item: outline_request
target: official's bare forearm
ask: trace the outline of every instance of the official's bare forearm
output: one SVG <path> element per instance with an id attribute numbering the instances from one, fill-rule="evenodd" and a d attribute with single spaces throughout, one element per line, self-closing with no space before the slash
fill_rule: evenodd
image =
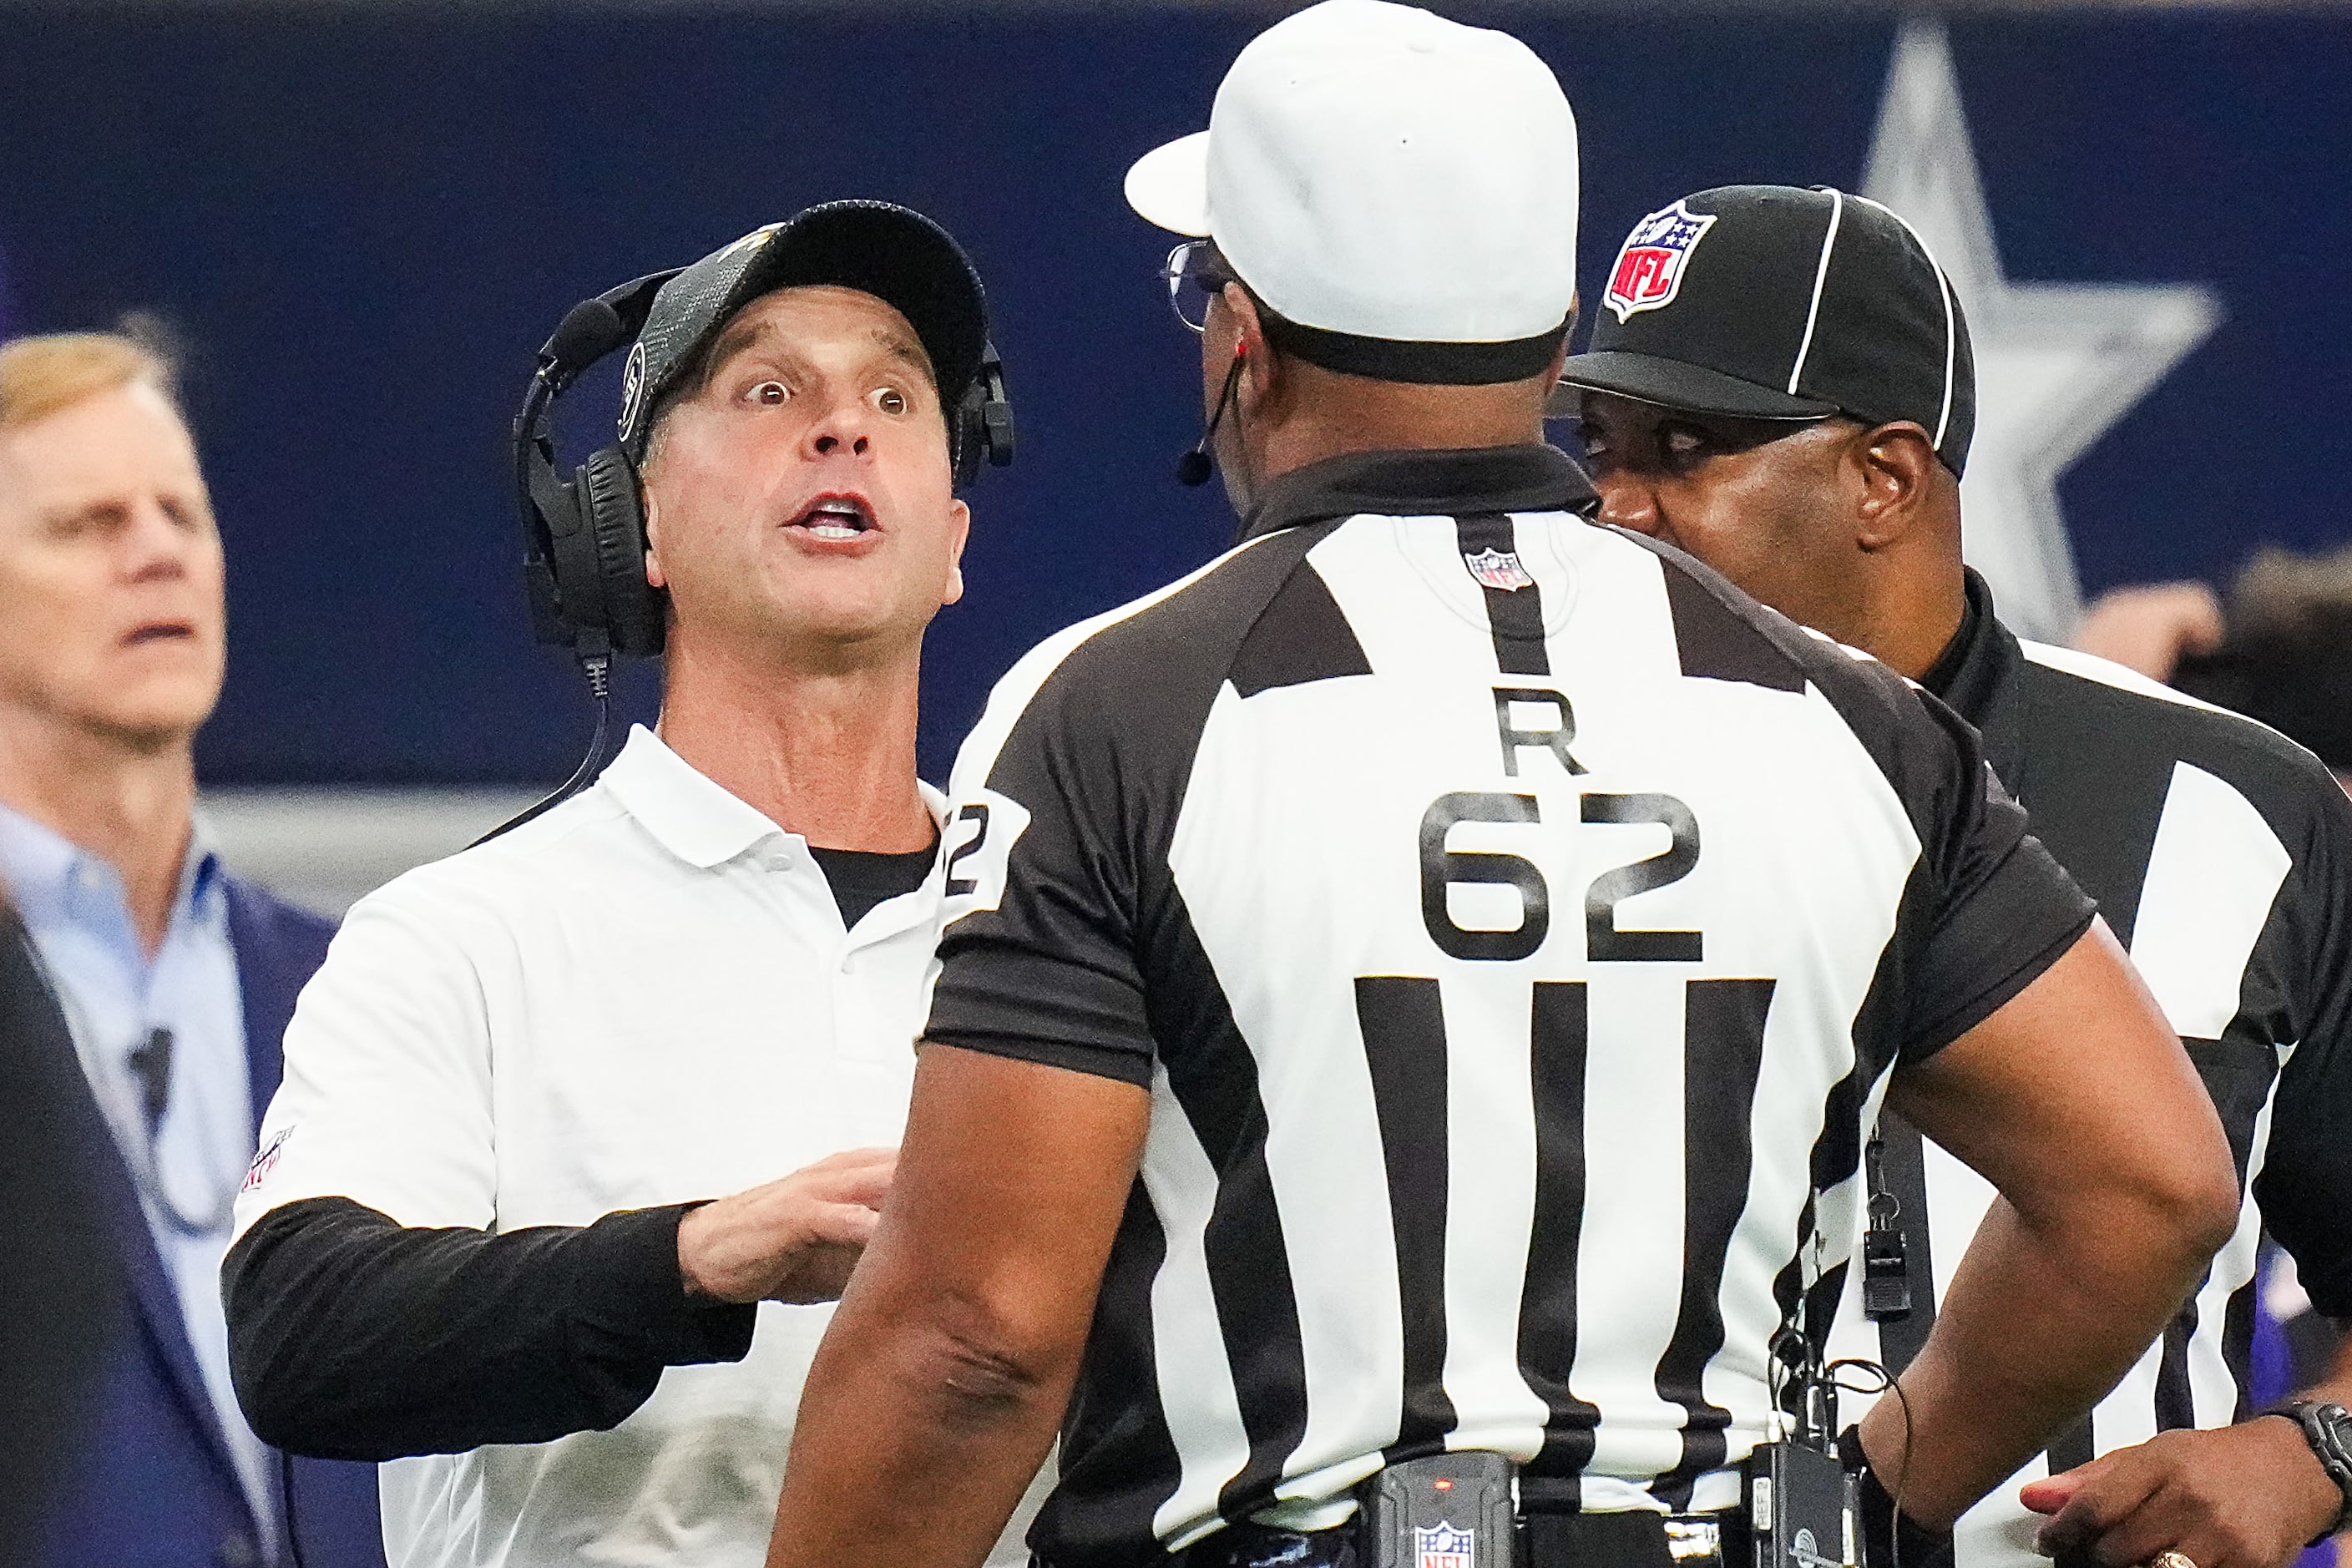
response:
<path id="1" fill-rule="evenodd" d="M 884 1290 L 866 1291 L 859 1275 L 818 1352 L 803 1396 L 798 1430 L 824 1435 L 821 1443 L 795 1442 L 788 1461 L 779 1528 L 770 1546 L 769 1568 L 851 1568 L 857 1564 L 952 1568 L 982 1563 L 1050 1448 L 1076 1372 L 1076 1357 L 1041 1374 L 1006 1360 L 941 1302 L 886 1302 Z"/>
<path id="2" fill-rule="evenodd" d="M 2005 1199 L 1995 1202 L 1961 1261 L 1928 1340 L 1901 1381 L 1905 1399 L 1883 1398 L 1864 1422 L 1863 1441 L 1884 1484 L 1901 1494 L 1902 1511 L 1923 1524 L 1943 1528 L 2015 1471 L 2109 1390 L 2138 1358 L 2200 1276 L 2207 1256 L 2171 1217 L 2121 1205 L 2061 1227 L 2029 1225 Z"/>
<path id="3" fill-rule="evenodd" d="M 922 1052 L 898 1178 L 877 1234 L 852 1278 L 806 1384 L 769 1555 L 770 1568 L 972 1568 L 982 1561 L 1044 1458 L 1078 1372 L 1103 1269 L 1137 1171 L 1149 1113 L 1146 1093 L 1132 1083 L 935 1044 Z"/>

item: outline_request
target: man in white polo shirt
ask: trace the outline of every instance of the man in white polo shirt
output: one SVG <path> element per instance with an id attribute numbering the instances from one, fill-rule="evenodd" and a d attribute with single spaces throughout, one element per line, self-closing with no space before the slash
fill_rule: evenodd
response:
<path id="1" fill-rule="evenodd" d="M 387 1555 L 398 1566 L 759 1562 L 808 1363 L 887 1189 L 907 1103 L 942 881 L 940 801 L 914 772 L 919 650 L 931 616 L 958 596 L 968 509 L 954 496 L 957 448 L 980 437 L 965 405 L 987 356 L 981 283 L 954 240 L 919 214 L 874 203 L 834 203 L 744 237 L 660 286 L 632 351 L 618 448 L 599 454 L 575 491 L 608 561 L 640 562 L 667 683 L 658 734 L 639 729 L 594 786 L 500 837 L 401 879 L 355 907 L 287 1033 L 287 1079 L 265 1120 L 224 1276 L 237 1393 L 256 1429 L 291 1451 L 383 1461 Z M 626 574 L 598 600 L 612 619 L 635 584 Z"/>

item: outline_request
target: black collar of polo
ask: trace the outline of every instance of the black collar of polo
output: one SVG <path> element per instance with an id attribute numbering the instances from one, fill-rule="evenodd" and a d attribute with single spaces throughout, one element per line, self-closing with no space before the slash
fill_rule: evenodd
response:
<path id="1" fill-rule="evenodd" d="M 2021 795 L 2021 756 L 2016 698 L 2024 658 L 2016 637 L 1997 618 L 1989 584 L 1973 568 L 1964 568 L 1966 605 L 1960 627 L 1918 683 L 1982 732 L 1987 758 L 2011 794 Z"/>
<path id="2" fill-rule="evenodd" d="M 1413 516 L 1525 511 L 1572 511 L 1590 515 L 1599 496 L 1573 460 L 1556 447 L 1532 443 L 1516 446 L 1459 449 L 1374 451 L 1342 455 L 1303 467 L 1273 479 L 1243 524 L 1238 542 L 1246 542 L 1297 524 L 1360 514 Z"/>

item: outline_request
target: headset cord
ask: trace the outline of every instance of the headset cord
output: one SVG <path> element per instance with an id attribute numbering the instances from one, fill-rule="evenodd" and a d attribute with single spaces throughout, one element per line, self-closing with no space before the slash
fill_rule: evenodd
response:
<path id="1" fill-rule="evenodd" d="M 480 837 L 467 847 L 476 847 L 530 822 L 582 791 L 593 779 L 604 752 L 610 713 L 609 652 L 583 654 L 580 664 L 597 707 L 594 730 L 587 753 L 572 777 L 552 794 Z"/>

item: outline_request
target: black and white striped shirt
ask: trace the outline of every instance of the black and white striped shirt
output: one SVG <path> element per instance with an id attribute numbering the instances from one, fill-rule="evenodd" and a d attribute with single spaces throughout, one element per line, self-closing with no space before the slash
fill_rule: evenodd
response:
<path id="1" fill-rule="evenodd" d="M 1591 492 L 1565 457 L 1536 447 L 1335 458 L 1272 486 L 1242 545 L 1185 582 L 1049 640 L 1007 675 L 955 768 L 946 921 L 929 1039 L 1135 1081 L 1152 1095 L 1144 1165 L 1115 1245 L 1062 1446 L 1063 1482 L 1031 1540 L 1057 1566 L 1138 1563 L 1245 1516 L 1309 1529 L 1345 1516 L 1347 1489 L 1384 1462 L 1450 1447 L 1501 1450 L 1589 1510 L 1730 1506 L 1736 1462 L 1764 1431 L 1769 1339 L 1791 1305 L 1845 1253 L 1861 1134 L 1893 1065 L 1938 1048 L 2024 986 L 2084 931 L 2092 913 L 1990 781 L 1972 731 L 1879 666 L 1806 635 L 1677 553 L 1581 518 Z"/>
<path id="2" fill-rule="evenodd" d="M 1924 684 L 1981 730 L 1989 759 L 2030 812 L 2034 831 L 2098 904 L 2182 1040 L 2220 1110 L 2245 1196 L 2239 1227 L 2172 1324 L 2093 1415 L 1962 1520 L 1957 1543 L 1962 1568 L 2027 1568 L 2038 1519 L 2016 1500 L 2019 1485 L 2175 1428 L 2224 1426 L 2246 1415 L 2256 1250 L 2265 1224 L 2295 1257 L 2299 1276 L 2322 1311 L 2352 1317 L 2352 805 L 2319 761 L 2264 726 L 2185 698 L 2103 659 L 2016 639 L 1996 619 L 1985 584 L 1971 574 L 1968 619 Z M 1914 1313 L 1872 1335 L 1849 1298 L 1834 1343 L 1905 1366 L 1933 1323 L 1934 1308 L 1992 1197 L 1989 1186 L 1951 1156 L 1889 1119 L 1888 1184 L 1908 1205 Z"/>

